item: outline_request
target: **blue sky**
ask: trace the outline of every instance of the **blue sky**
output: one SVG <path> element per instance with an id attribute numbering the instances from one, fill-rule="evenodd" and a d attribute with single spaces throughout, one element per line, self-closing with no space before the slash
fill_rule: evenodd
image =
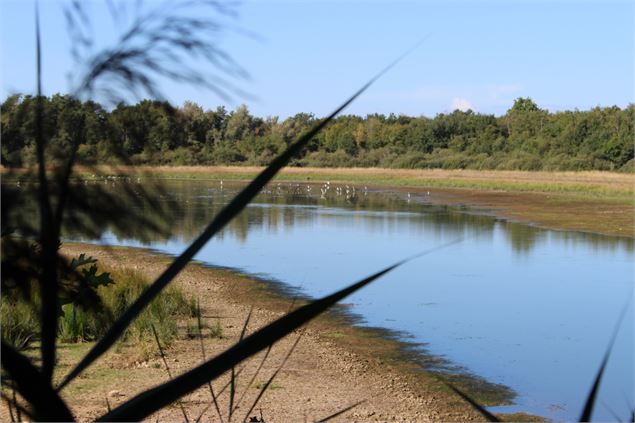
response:
<path id="1" fill-rule="evenodd" d="M 276 115 L 284 117 L 303 111 L 322 116 L 328 113 L 371 76 L 419 39 L 428 35 L 420 47 L 379 81 L 346 111 L 354 114 L 389 113 L 432 116 L 458 108 L 471 108 L 479 112 L 501 114 L 520 96 L 533 98 L 542 108 L 557 110 L 617 105 L 623 108 L 634 99 L 634 7 L 632 1 L 361 1 L 261 1 L 244 1 L 238 8 L 240 17 L 230 24 L 258 35 L 253 37 L 229 28 L 216 42 L 250 73 L 251 79 L 237 83 L 250 97 L 236 97 L 228 103 L 210 92 L 165 81 L 161 86 L 168 99 L 178 105 L 190 99 L 209 109 L 225 103 L 230 109 L 245 102 L 254 114 L 262 116 Z M 2 0 L 0 12 L 1 34 L 1 98 L 16 92 L 32 93 L 35 87 L 33 2 L 24 0 Z M 66 74 L 73 69 L 60 1 L 41 1 L 44 80 L 45 94 L 69 91 Z M 91 7 L 100 39 L 107 40 L 114 34 L 102 2 L 94 2 Z"/>

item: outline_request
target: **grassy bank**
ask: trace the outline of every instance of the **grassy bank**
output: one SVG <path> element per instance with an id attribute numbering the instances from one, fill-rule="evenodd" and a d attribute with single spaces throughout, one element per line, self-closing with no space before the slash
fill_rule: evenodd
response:
<path id="1" fill-rule="evenodd" d="M 582 231 L 621 236 L 634 237 L 634 206 L 635 174 L 591 171 L 586 172 L 475 171 L 471 170 L 399 170 L 368 168 L 346 168 L 338 169 L 316 168 L 286 168 L 277 177 L 277 181 L 353 184 L 359 186 L 401 190 L 420 194 L 432 192 L 425 200 L 432 203 L 471 206 L 502 217 L 529 223 L 549 229 Z M 96 173 L 125 175 L 140 173 L 168 179 L 225 180 L 249 181 L 261 168 L 254 167 L 159 167 L 103 167 L 96 169 L 79 169 L 81 177 L 90 177 Z"/>

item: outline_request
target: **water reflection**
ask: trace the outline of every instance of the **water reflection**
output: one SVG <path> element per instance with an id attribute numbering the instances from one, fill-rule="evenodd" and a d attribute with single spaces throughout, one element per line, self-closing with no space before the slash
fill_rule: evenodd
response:
<path id="1" fill-rule="evenodd" d="M 171 238 L 172 233 L 171 225 L 181 213 L 181 206 L 179 202 L 169 201 L 169 195 L 164 184 L 152 179 L 134 182 L 127 178 L 104 178 L 88 181 L 75 181 L 67 194 L 62 233 L 65 238 L 90 239 L 100 238 L 104 233 L 115 233 L 127 238 L 150 243 Z M 3 231 L 11 231 L 27 237 L 37 236 L 39 229 L 38 204 L 38 185 L 34 183 L 2 183 L 2 215 Z M 51 188 L 52 205 L 56 205 L 60 194 Z"/>
<path id="2" fill-rule="evenodd" d="M 230 235 L 244 243 L 248 242 L 250 232 L 264 230 L 270 233 L 287 230 L 293 227 L 314 225 L 318 222 L 330 222 L 342 226 L 354 225 L 363 231 L 376 232 L 406 231 L 410 233 L 440 237 L 468 237 L 491 238 L 496 228 L 503 230 L 512 249 L 518 254 L 528 254 L 546 235 L 572 245 L 582 243 L 596 250 L 634 249 L 635 243 L 632 238 L 606 236 L 589 233 L 547 231 L 523 224 L 519 224 L 476 213 L 467 213 L 461 208 L 429 204 L 425 195 L 408 199 L 402 194 L 380 191 L 369 191 L 357 187 L 355 194 L 346 197 L 344 188 L 338 196 L 338 185 L 333 185 L 327 195 L 321 195 L 318 184 L 274 184 L 262 192 L 246 210 L 230 222 L 220 237 Z M 95 182 L 82 188 L 82 196 L 91 198 L 91 185 L 94 189 L 92 197 L 108 195 L 108 202 L 129 211 L 129 215 L 142 216 L 154 225 L 122 224 L 126 219 L 111 220 L 102 217 L 90 225 L 77 223 L 91 219 L 87 214 L 67 221 L 63 228 L 64 237 L 83 240 L 93 239 L 107 233 L 121 240 L 136 240 L 145 245 L 176 239 L 186 242 L 199 235 L 203 225 L 211 220 L 239 189 L 240 185 L 225 182 L 222 187 L 218 181 L 168 181 L 157 195 L 159 202 L 152 202 L 132 195 L 139 183 L 123 182 Z M 19 218 L 37 222 L 35 195 L 20 196 Z"/>

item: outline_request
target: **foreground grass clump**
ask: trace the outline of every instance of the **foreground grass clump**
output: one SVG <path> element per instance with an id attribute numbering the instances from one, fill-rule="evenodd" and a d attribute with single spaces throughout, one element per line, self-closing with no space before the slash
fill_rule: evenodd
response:
<path id="1" fill-rule="evenodd" d="M 0 304 L 0 326 L 3 340 L 13 345 L 18 349 L 22 349 L 34 340 L 39 334 L 39 323 L 38 316 L 33 306 L 13 296 L 5 291 L 2 296 Z"/>
<path id="2" fill-rule="evenodd" d="M 155 299 L 150 304 L 128 328 L 123 337 L 123 341 L 144 342 L 154 342 L 152 328 L 153 324 L 163 345 L 168 344 L 177 335 L 177 325 L 176 316 L 187 317 L 193 315 L 192 302 L 187 300 L 182 291 L 173 286 L 168 288 Z M 119 273 L 119 278 L 115 277 L 116 282 L 120 279 L 126 283 L 116 283 L 113 289 L 102 287 L 104 301 L 106 305 L 113 313 L 113 318 L 118 319 L 123 313 L 139 296 L 148 285 L 143 275 L 133 270 L 125 270 Z"/>
<path id="3" fill-rule="evenodd" d="M 143 275 L 133 270 L 127 269 L 110 272 L 115 283 L 98 287 L 96 291 L 104 306 L 99 310 L 88 310 L 73 303 L 64 304 L 61 308 L 58 330 L 58 340 L 67 343 L 73 343 L 91 341 L 101 338 L 115 320 L 119 318 L 148 285 Z M 120 341 L 135 343 L 154 343 L 152 326 L 153 324 L 163 345 L 168 345 L 177 335 L 177 317 L 191 317 L 194 312 L 193 305 L 177 287 L 170 287 L 156 298 L 150 304 L 127 329 Z M 2 323 L 2 338 L 20 349 L 39 339 L 39 317 L 37 313 L 37 304 L 29 304 L 17 293 L 11 291 L 3 293 L 0 307 Z M 39 298 L 35 298 L 35 302 L 39 304 Z"/>

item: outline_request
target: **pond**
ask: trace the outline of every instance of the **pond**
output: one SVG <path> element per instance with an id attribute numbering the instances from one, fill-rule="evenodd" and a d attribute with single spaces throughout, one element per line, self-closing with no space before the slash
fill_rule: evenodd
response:
<path id="1" fill-rule="evenodd" d="M 318 298 L 416 253 L 431 250 L 430 254 L 407 263 L 346 300 L 350 310 L 362 319 L 359 324 L 389 329 L 434 355 L 447 359 L 450 366 L 510 387 L 518 394 L 513 405 L 493 408 L 502 412 L 523 411 L 556 420 L 577 420 L 623 308 L 633 293 L 633 239 L 546 230 L 493 217 L 482 211 L 430 204 L 436 193 L 412 194 L 340 185 L 272 183 L 246 210 L 205 246 L 195 259 L 210 265 L 228 267 L 283 284 L 289 291 Z M 113 230 L 103 231 L 99 243 L 147 247 L 171 254 L 179 254 L 241 186 L 217 181 L 171 181 L 162 201 L 181 206 L 168 237 L 148 239 Z M 609 360 L 593 419 L 615 420 L 614 413 L 626 419 L 633 404 L 633 308 L 630 302 Z M 455 244 L 437 248 L 457 240 Z"/>

